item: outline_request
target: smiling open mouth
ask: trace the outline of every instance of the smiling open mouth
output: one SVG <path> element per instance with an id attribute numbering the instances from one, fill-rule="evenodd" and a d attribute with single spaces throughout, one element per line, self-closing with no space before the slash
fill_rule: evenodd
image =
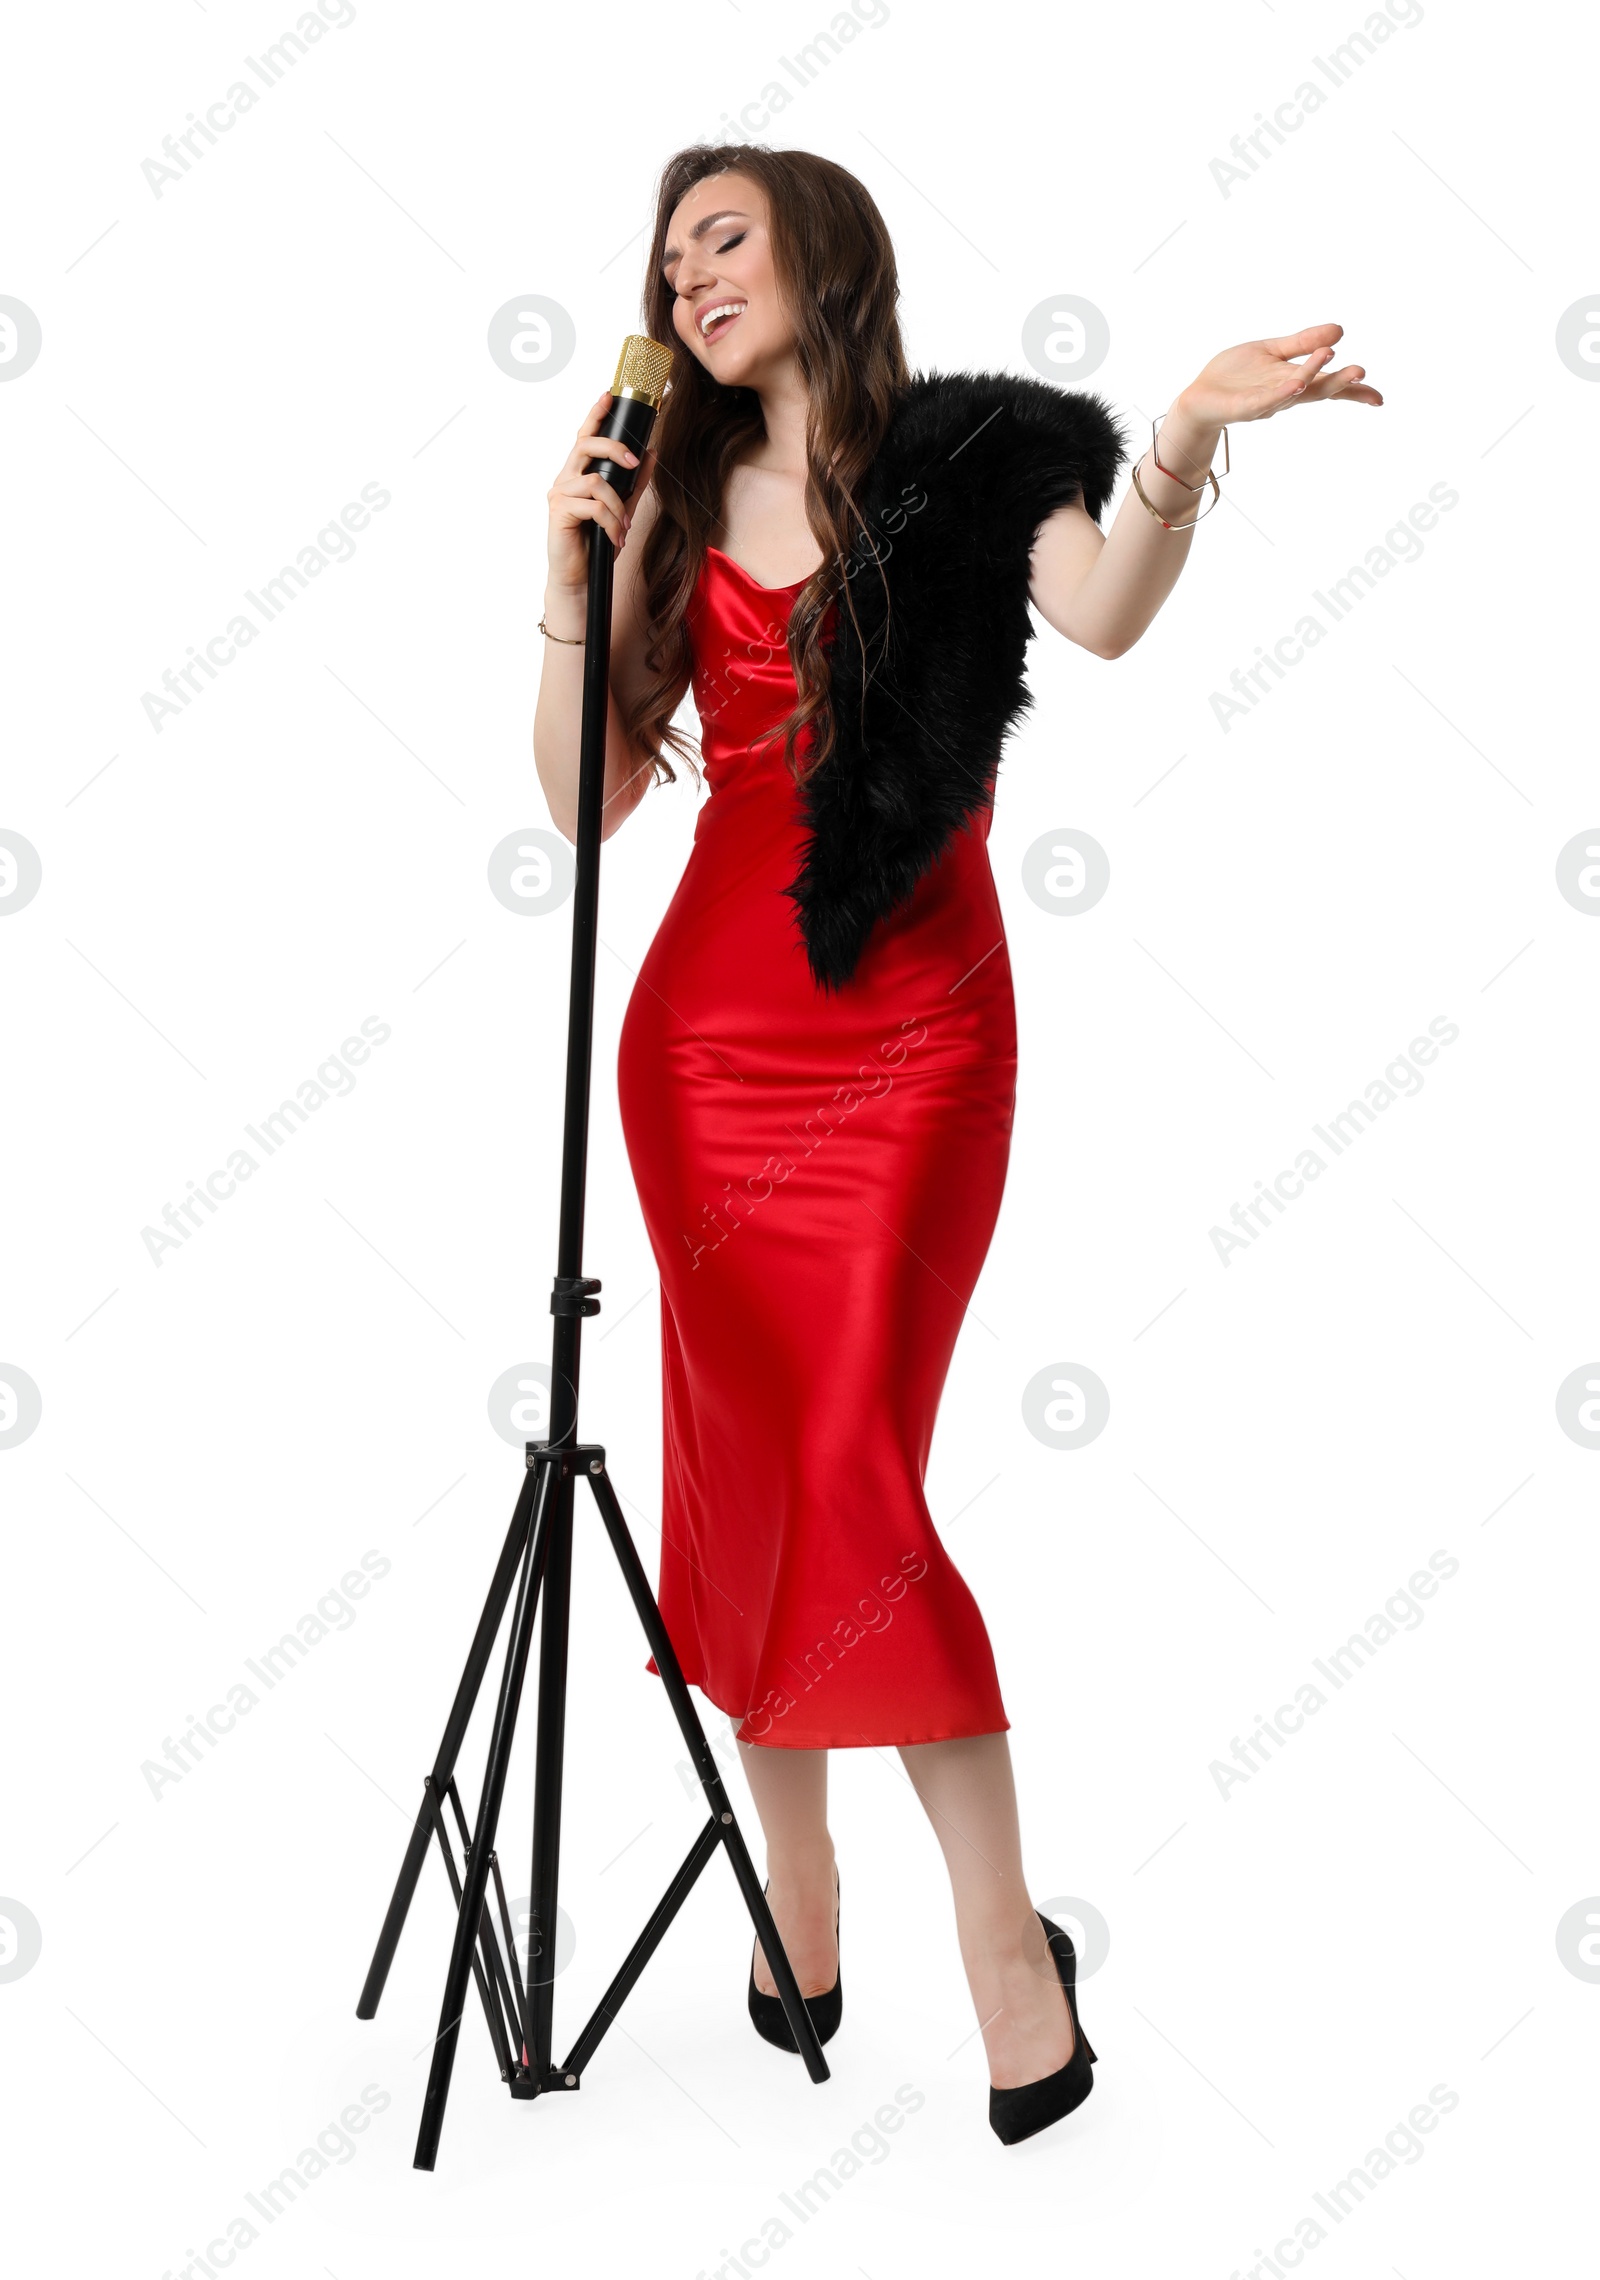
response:
<path id="1" fill-rule="evenodd" d="M 714 305 L 703 314 L 699 321 L 702 338 L 708 345 L 724 336 L 748 304 L 743 302 L 731 301 Z"/>

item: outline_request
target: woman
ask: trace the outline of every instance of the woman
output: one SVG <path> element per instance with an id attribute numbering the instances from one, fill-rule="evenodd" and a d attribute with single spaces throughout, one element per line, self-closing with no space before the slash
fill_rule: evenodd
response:
<path id="1" fill-rule="evenodd" d="M 1176 399 L 1108 532 L 1097 521 L 1126 450 L 1104 404 L 1001 375 L 910 378 L 900 344 L 894 256 L 872 197 L 842 168 L 803 153 L 705 147 L 681 151 L 663 172 L 645 294 L 646 330 L 675 351 L 670 386 L 630 503 L 585 465 L 630 455 L 597 434 L 610 394 L 593 406 L 552 489 L 536 763 L 557 826 L 575 837 L 587 524 L 597 521 L 617 550 L 604 832 L 615 831 L 688 743 L 670 720 L 692 686 L 710 787 L 683 877 L 638 977 L 622 1028 L 618 1076 L 625 1140 L 661 1277 L 664 1420 L 663 1612 L 686 1677 L 732 1718 L 766 1837 L 772 1913 L 821 2035 L 839 2024 L 838 1883 L 825 1811 L 828 1748 L 895 1745 L 940 1840 L 951 1876 L 960 1947 L 989 2062 L 991 2122 L 1007 2143 L 1045 2126 L 1088 2094 L 1092 2053 L 1077 2027 L 1071 1941 L 1028 1903 L 1002 1700 L 983 1618 L 934 1531 L 921 1484 L 954 1338 L 994 1229 L 1006 1171 L 1017 1064 L 1011 977 L 986 841 L 999 736 L 1022 707 L 1027 608 L 1096 657 L 1117 658 L 1145 631 L 1183 568 L 1223 425 L 1265 418 L 1296 400 L 1382 401 L 1356 365 L 1330 371 L 1337 323 L 1225 351 Z M 748 1993 L 752 2019 L 769 2040 L 794 2048 L 758 1944 Z"/>

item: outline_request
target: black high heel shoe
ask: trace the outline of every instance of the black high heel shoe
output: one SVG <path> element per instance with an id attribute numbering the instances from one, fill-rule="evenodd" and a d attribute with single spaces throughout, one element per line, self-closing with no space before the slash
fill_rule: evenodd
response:
<path id="1" fill-rule="evenodd" d="M 748 1995 L 749 2014 L 758 2033 L 774 2046 L 798 2055 L 798 2049 L 779 1998 L 762 1993 L 757 1989 L 754 1974 L 755 1943 L 753 1943 Z M 838 2029 L 842 2015 L 842 1976 L 837 1971 L 834 1985 L 816 1996 L 803 1998 L 820 2043 L 826 2043 Z M 839 1915 L 838 1878 L 836 1870 L 836 1947 L 838 1942 Z"/>
<path id="2" fill-rule="evenodd" d="M 1072 2019 L 1074 2038 L 1072 2053 L 1061 2068 L 1037 2081 L 1010 2088 L 990 2087 L 990 2125 L 1002 2141 L 1010 2145 L 1037 2133 L 1079 2106 L 1093 2088 L 1092 2068 L 1097 2056 L 1079 2024 L 1075 1988 L 1076 1958 L 1071 1936 L 1040 1914 Z"/>

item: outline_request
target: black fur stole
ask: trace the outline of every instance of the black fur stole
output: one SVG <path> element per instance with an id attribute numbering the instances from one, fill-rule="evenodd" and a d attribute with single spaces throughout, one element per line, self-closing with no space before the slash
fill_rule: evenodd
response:
<path id="1" fill-rule="evenodd" d="M 808 830 L 801 867 L 789 887 L 814 978 L 820 988 L 841 989 L 851 978 L 874 924 L 903 905 L 959 827 L 989 802 L 1005 734 L 1031 703 L 1025 677 L 1030 549 L 1040 523 L 1059 506 L 1079 498 L 1097 523 L 1127 452 L 1122 430 L 1101 397 L 1003 373 L 916 374 L 898 407 L 861 493 L 869 533 L 852 556 L 848 572 L 860 633 L 841 594 L 830 652 L 837 747 L 801 785 Z"/>

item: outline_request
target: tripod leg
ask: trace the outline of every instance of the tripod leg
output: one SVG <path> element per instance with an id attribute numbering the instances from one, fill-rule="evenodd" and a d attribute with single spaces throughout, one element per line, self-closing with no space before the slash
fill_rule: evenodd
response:
<path id="1" fill-rule="evenodd" d="M 502 2061 L 502 2077 L 509 2082 L 516 2062 L 510 2058 L 510 2047 L 519 2049 L 527 2031 L 526 1998 L 496 1852 L 490 1850 L 489 1867 L 499 1905 L 506 1943 L 503 1959 L 487 1896 L 481 1926 L 480 1942 L 483 1953 L 483 1970 L 495 1987 L 504 2006 L 503 2019 L 496 2013 L 490 2020 L 491 2037 L 495 2042 L 497 2056 L 502 2056 L 501 2042 L 508 2042 Z M 471 1837 L 456 1782 L 452 1781 L 448 1798 L 457 1823 L 464 1860 L 470 1855 Z M 448 1842 L 444 1838 L 442 1811 L 439 1817 L 441 1842 L 451 1874 L 453 1893 L 459 1905 L 460 1891 L 455 1882 Z M 497 2018 L 504 2033 L 495 2032 Z"/>
<path id="2" fill-rule="evenodd" d="M 491 1653 L 525 1542 L 536 1483 L 534 1473 L 527 1472 L 524 1480 L 432 1771 L 433 1790 L 425 1792 L 357 2008 L 357 2017 L 364 2020 L 375 2017 L 434 1829 L 434 1799 L 445 1797 Z"/>
<path id="3" fill-rule="evenodd" d="M 474 1953 L 473 1970 L 503 2081 L 510 2081 L 513 2065 L 505 2024 L 509 2016 L 515 2026 L 517 2014 L 510 1990 L 506 1983 L 495 1936 L 486 1904 L 480 1929 L 481 1958 Z M 435 1829 L 453 1896 L 459 1908 L 463 1893 L 442 1811 L 435 1800 Z"/>
<path id="4" fill-rule="evenodd" d="M 713 1756 L 689 1694 L 670 1639 L 608 1475 L 603 1470 L 587 1474 L 623 1575 L 645 1632 L 672 1707 L 775 1980 L 789 2026 L 813 2082 L 828 2080 L 830 2071 L 776 1927 L 762 1887 L 734 1817 Z"/>
<path id="5" fill-rule="evenodd" d="M 478 1931 L 484 1915 L 491 1852 L 505 1785 L 518 1705 L 531 1643 L 534 1615 L 550 1539 L 549 1525 L 558 1487 L 559 1459 L 545 1457 L 536 1462 L 533 1511 L 491 1738 L 482 1794 L 467 1867 L 413 2166 L 430 2171 L 434 2166 Z"/>
<path id="6" fill-rule="evenodd" d="M 537 1732 L 528 1970 L 528 1994 L 532 2031 L 528 2060 L 535 2080 L 542 2083 L 552 2066 L 554 1984 L 569 1623 L 574 1490 L 570 1473 L 559 1486 L 544 1580 L 538 1681 Z"/>
<path id="7" fill-rule="evenodd" d="M 560 2070 L 566 2084 L 579 2081 L 592 2056 L 707 1863 L 723 1841 L 724 1830 L 714 1815 L 702 1828 L 678 1872 L 591 2016 Z"/>

